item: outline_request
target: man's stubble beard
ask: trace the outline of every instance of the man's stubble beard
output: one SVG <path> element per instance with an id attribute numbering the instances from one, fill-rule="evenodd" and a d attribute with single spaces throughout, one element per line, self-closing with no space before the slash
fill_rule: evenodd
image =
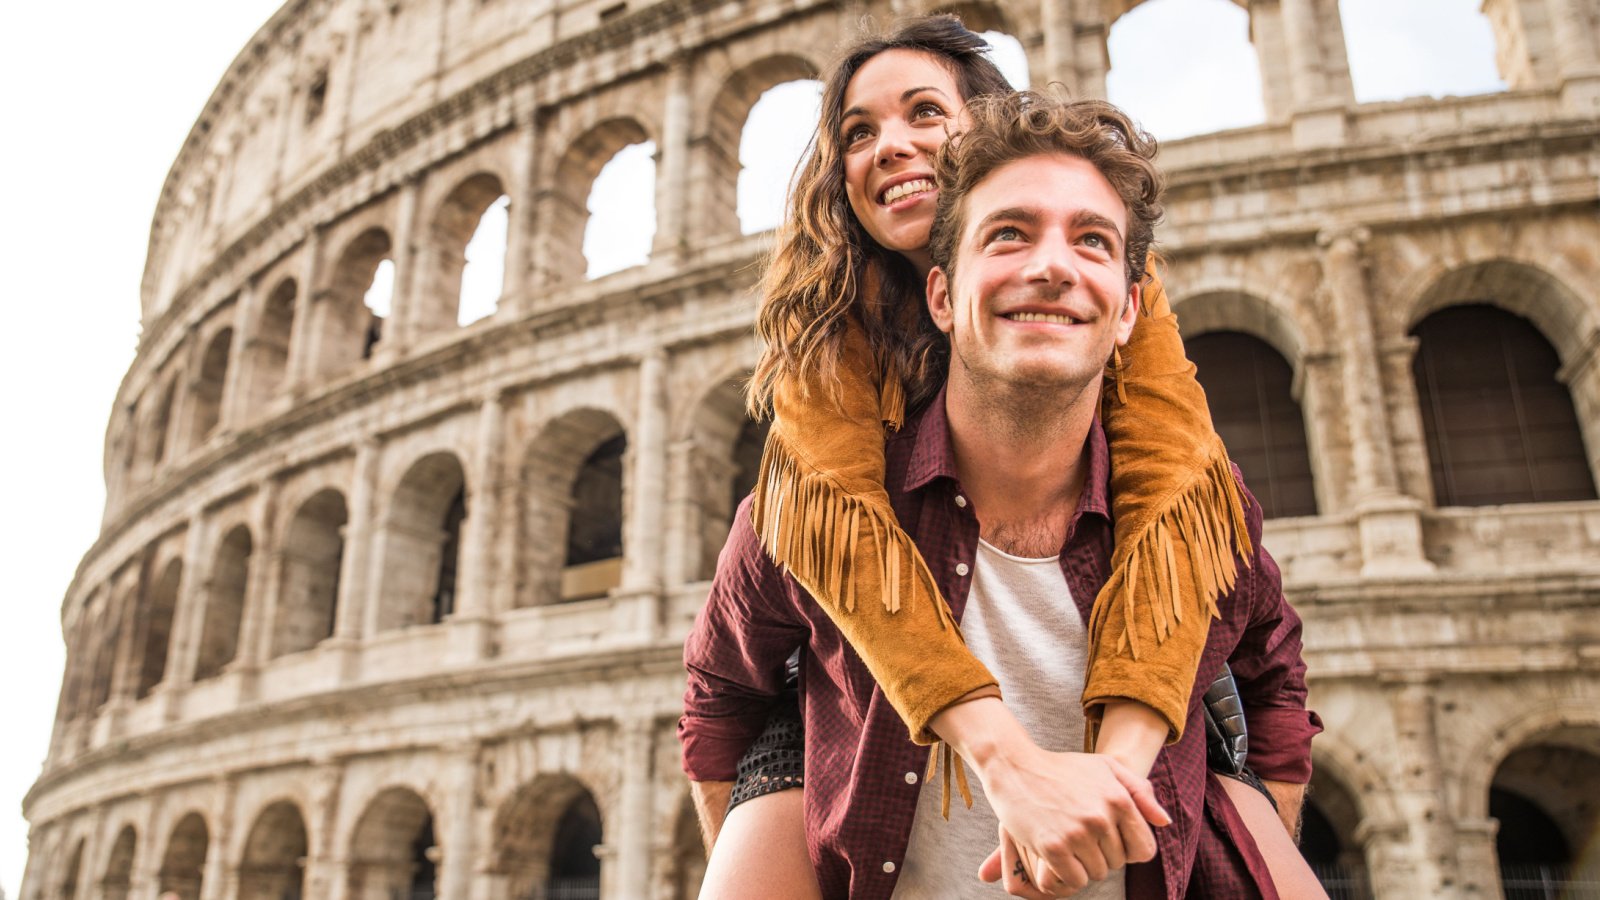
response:
<path id="1" fill-rule="evenodd" d="M 981 365 L 971 365 L 958 342 L 952 341 L 950 377 L 974 401 L 973 412 L 995 436 L 1017 443 L 1036 444 L 1059 436 L 1070 429 L 1073 410 L 1089 390 L 1097 395 L 1104 365 L 1090 366 L 1055 372 L 1050 379 L 1030 378 L 1024 373 L 996 371 Z"/>

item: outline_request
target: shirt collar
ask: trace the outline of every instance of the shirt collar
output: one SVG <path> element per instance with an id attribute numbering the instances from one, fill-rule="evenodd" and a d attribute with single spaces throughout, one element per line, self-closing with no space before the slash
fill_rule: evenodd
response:
<path id="1" fill-rule="evenodd" d="M 936 480 L 944 477 L 958 484 L 958 480 L 945 403 L 945 391 L 942 387 L 931 402 L 912 418 L 910 431 L 913 445 L 901 488 L 906 492 L 918 491 Z M 1092 420 L 1087 437 L 1087 474 L 1074 519 L 1085 513 L 1095 513 L 1109 520 L 1109 450 L 1105 433 L 1098 414 Z"/>

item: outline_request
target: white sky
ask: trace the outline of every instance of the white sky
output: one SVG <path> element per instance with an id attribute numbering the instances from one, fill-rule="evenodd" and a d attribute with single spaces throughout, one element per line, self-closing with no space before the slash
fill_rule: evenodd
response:
<path id="1" fill-rule="evenodd" d="M 193 121 L 229 62 L 278 6 L 277 0 L 161 0 L 155 3 L 99 2 L 11 4 L 0 32 L 0 107 L 10 111 L 0 231 L 8 289 L 8 327 L 0 331 L 0 420 L 8 423 L 0 463 L 6 514 L 0 521 L 0 568 L 8 577 L 7 626 L 0 630 L 0 683 L 7 686 L 0 760 L 0 885 L 10 897 L 18 893 L 27 845 L 19 804 L 46 752 L 63 660 L 58 608 L 78 561 L 97 535 L 103 500 L 101 460 L 104 429 L 117 385 L 132 358 L 138 334 L 138 293 L 150 219 L 163 179 Z M 1245 14 L 1228 0 L 1152 0 L 1112 29 L 1110 92 L 1157 136 L 1171 137 L 1261 120 L 1253 52 L 1244 41 Z M 1499 89 L 1489 31 L 1473 0 L 1341 0 L 1357 97 L 1364 101 L 1420 95 L 1469 94 Z M 742 198 L 740 212 L 748 231 L 770 222 L 814 118 L 814 96 L 800 86 L 749 133 L 773 136 L 771 149 L 749 153 L 769 168 L 744 180 L 766 199 Z M 483 313 L 501 277 L 491 238 L 469 249 L 467 320 Z M 637 223 L 631 240 L 647 247 L 654 223 L 635 203 L 623 203 L 619 218 Z M 623 198 L 653 197 L 647 179 L 618 189 Z M 597 271 L 620 262 L 596 260 Z M 595 197 L 597 215 L 608 199 Z"/>

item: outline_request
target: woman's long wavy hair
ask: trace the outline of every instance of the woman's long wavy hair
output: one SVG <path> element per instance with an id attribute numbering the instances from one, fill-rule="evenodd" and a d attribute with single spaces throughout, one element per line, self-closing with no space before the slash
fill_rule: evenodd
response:
<path id="1" fill-rule="evenodd" d="M 845 188 L 841 130 L 844 94 L 853 76 L 871 58 L 887 50 L 904 49 L 928 53 L 950 68 L 963 101 L 1013 90 L 988 55 L 989 45 L 950 14 L 916 18 L 883 35 L 864 38 L 845 51 L 824 82 L 821 118 L 761 281 L 762 301 L 755 327 L 765 346 L 748 388 L 747 407 L 758 418 L 768 415 L 779 382 L 835 384 L 847 317 L 859 318 L 885 378 L 901 378 L 909 408 L 920 406 L 937 392 L 947 362 L 948 344 L 925 311 L 924 284 L 912 264 L 899 254 L 882 248 L 868 235 L 851 210 Z"/>

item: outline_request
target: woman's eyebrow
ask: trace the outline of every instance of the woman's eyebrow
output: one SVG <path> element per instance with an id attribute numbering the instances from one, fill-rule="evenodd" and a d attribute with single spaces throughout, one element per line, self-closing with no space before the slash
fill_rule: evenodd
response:
<path id="1" fill-rule="evenodd" d="M 949 100 L 942 90 L 934 86 L 916 86 L 908 89 L 901 94 L 900 101 L 904 103 L 920 93 L 926 91 L 935 93 Z M 866 108 L 858 105 L 847 109 L 841 115 L 840 122 L 844 122 L 857 115 L 866 115 L 868 112 Z"/>

